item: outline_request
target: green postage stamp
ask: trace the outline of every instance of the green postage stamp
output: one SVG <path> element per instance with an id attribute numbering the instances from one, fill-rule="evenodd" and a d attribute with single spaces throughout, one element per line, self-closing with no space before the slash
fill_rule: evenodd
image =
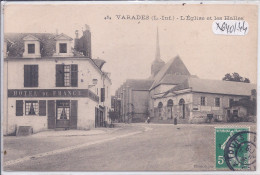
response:
<path id="1" fill-rule="evenodd" d="M 216 165 L 216 169 L 221 170 L 228 170 L 226 169 L 235 170 L 251 170 L 255 169 L 256 165 L 256 133 L 252 132 L 250 132 L 249 128 L 245 127 L 238 128 L 234 127 L 235 128 L 215 128 L 215 145 L 216 151 L 215 149 L 216 158 L 215 156 Z"/>

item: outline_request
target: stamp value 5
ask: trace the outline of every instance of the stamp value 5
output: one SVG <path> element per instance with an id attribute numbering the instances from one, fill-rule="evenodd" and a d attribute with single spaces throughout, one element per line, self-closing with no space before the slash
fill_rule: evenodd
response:
<path id="1" fill-rule="evenodd" d="M 229 169 L 234 171 L 235 170 L 250 170 L 254 169 L 256 160 L 256 133 L 252 132 L 249 131 L 249 128 L 215 128 L 215 133 L 216 153 L 215 151 L 216 157 L 216 169 L 222 169 L 224 170 Z"/>

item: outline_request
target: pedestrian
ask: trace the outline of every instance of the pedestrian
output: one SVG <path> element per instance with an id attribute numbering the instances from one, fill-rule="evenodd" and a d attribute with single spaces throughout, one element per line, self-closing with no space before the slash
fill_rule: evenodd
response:
<path id="1" fill-rule="evenodd" d="M 150 121 L 150 117 L 147 118 L 147 122 L 149 125 Z"/>
<path id="2" fill-rule="evenodd" d="M 177 113 L 174 119 L 174 125 L 177 125 Z"/>

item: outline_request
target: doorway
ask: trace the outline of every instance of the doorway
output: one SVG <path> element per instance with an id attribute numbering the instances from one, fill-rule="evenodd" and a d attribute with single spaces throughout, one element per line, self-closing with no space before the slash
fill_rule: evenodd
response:
<path id="1" fill-rule="evenodd" d="M 68 100 L 57 100 L 56 103 L 56 128 L 69 128 L 70 124 L 70 101 Z"/>

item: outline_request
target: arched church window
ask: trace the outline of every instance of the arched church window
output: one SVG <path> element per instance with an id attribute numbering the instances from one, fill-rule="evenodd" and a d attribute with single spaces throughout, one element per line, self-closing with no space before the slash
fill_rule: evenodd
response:
<path id="1" fill-rule="evenodd" d="M 169 99 L 167 103 L 168 108 L 169 107 L 173 106 L 173 100 L 171 99 Z"/>
<path id="2" fill-rule="evenodd" d="M 183 118 L 184 120 L 185 116 L 185 101 L 182 97 L 182 99 L 180 99 L 179 104 L 181 108 L 180 107 L 180 111 L 181 115 L 180 118 Z"/>
<path id="3" fill-rule="evenodd" d="M 163 107 L 163 103 L 161 102 L 158 103 L 158 108 L 162 108 Z"/>

